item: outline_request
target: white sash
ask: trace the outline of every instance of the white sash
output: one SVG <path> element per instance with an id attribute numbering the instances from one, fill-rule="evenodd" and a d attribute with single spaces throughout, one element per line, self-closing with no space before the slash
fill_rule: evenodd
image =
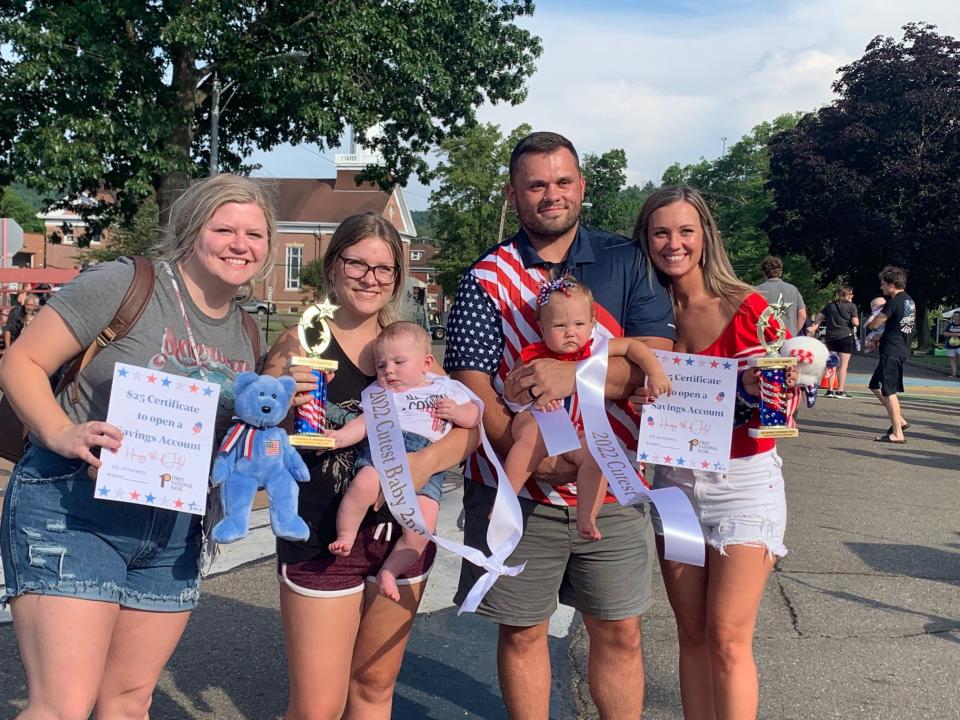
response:
<path id="1" fill-rule="evenodd" d="M 530 410 L 537 424 L 545 445 L 546 453 L 551 457 L 558 456 L 581 448 L 582 444 L 572 423 L 568 412 L 564 407 L 550 412 L 538 410 Z"/>
<path id="2" fill-rule="evenodd" d="M 497 492 L 487 531 L 487 543 L 492 553 L 488 558 L 478 549 L 434 535 L 427 529 L 419 507 L 407 460 L 402 433 L 393 395 L 374 382 L 362 391 L 361 398 L 368 441 L 374 465 L 378 473 L 384 498 L 393 516 L 403 528 L 425 536 L 440 546 L 487 570 L 470 591 L 459 609 L 458 614 L 475 611 L 483 597 L 500 575 L 517 576 L 526 565 L 508 566 L 504 563 L 519 543 L 523 530 L 521 510 L 516 496 L 480 424 L 481 443 L 498 475 Z M 482 419 L 483 403 L 471 392 L 464 387 L 473 402 L 479 406 Z"/>
<path id="3" fill-rule="evenodd" d="M 662 521 L 664 536 L 664 554 L 667 559 L 700 566 L 704 566 L 705 552 L 702 530 L 688 498 L 680 488 L 647 489 L 621 447 L 610 425 L 606 412 L 604 395 L 608 361 L 608 339 L 606 333 L 598 332 L 594 334 L 594 342 L 590 357 L 578 363 L 576 381 L 585 436 L 589 450 L 606 478 L 611 491 L 622 506 L 647 501 L 654 503 Z"/>

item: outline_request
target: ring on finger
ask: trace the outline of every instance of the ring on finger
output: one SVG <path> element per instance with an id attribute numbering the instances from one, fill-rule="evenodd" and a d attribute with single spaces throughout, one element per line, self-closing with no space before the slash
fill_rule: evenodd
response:
<path id="1" fill-rule="evenodd" d="M 532 401 L 535 401 L 539 399 L 540 395 L 541 394 L 535 394 L 533 390 L 533 386 L 527 387 L 527 391 Z"/>

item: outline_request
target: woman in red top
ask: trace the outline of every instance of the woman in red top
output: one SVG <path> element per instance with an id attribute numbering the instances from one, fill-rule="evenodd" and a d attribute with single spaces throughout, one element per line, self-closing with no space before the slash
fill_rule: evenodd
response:
<path id="1" fill-rule="evenodd" d="M 686 720 L 756 718 L 759 690 L 752 648 L 755 621 L 764 586 L 777 557 L 787 554 L 783 542 L 786 514 L 781 462 L 772 439 L 751 438 L 747 430 L 760 424 L 757 411 L 759 384 L 755 373 L 746 369 L 746 357 L 764 353 L 757 336 L 757 319 L 768 303 L 734 275 L 715 223 L 701 195 L 688 187 L 662 188 L 644 202 L 633 237 L 642 244 L 673 298 L 677 324 L 676 352 L 740 359 L 736 416 L 729 473 L 723 474 L 657 466 L 655 487 L 678 486 L 686 492 L 698 516 L 708 545 L 706 565 L 702 568 L 663 559 L 663 541 L 658 539 L 661 566 L 668 596 L 676 618 L 680 648 L 680 678 L 683 709 Z"/>

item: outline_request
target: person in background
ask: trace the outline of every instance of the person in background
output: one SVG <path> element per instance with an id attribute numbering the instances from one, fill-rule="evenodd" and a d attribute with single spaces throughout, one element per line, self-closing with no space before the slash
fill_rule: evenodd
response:
<path id="1" fill-rule="evenodd" d="M 943 333 L 945 340 L 946 351 L 950 364 L 951 372 L 949 377 L 953 379 L 958 379 L 958 371 L 957 358 L 960 353 L 960 311 L 955 311 L 951 317 Z"/>
<path id="2" fill-rule="evenodd" d="M 885 433 L 874 438 L 878 442 L 905 444 L 904 430 L 910 425 L 902 416 L 898 395 L 904 391 L 903 380 L 903 366 L 910 353 L 911 337 L 915 323 L 915 303 L 905 290 L 907 275 L 906 270 L 893 266 L 886 266 L 879 275 L 881 293 L 888 299 L 881 312 L 867 322 L 868 329 L 883 329 L 878 348 L 879 354 L 878 364 L 868 385 L 887 411 L 890 422 L 890 426 Z"/>
<path id="3" fill-rule="evenodd" d="M 782 279 L 783 269 L 783 263 L 779 257 L 766 256 L 761 263 L 761 270 L 766 280 L 756 287 L 756 291 L 762 295 L 771 306 L 781 301 L 785 309 L 784 322 L 791 335 L 796 336 L 805 325 L 807 318 L 807 312 L 802 296 L 796 287 Z"/>
<path id="4" fill-rule="evenodd" d="M 883 334 L 883 326 L 877 328 L 869 331 L 864 338 L 864 352 L 869 353 L 877 352 L 880 339 Z M 886 303 L 886 297 L 879 296 L 870 301 L 870 313 L 865 324 L 866 326 L 881 313 Z"/>
<path id="5" fill-rule="evenodd" d="M 20 335 L 26 326 L 30 324 L 37 315 L 40 305 L 40 301 L 38 296 L 33 294 L 27 294 L 23 299 L 23 304 L 18 308 L 12 309 L 4 326 L 3 334 L 4 346 L 9 347 Z"/>
<path id="6" fill-rule="evenodd" d="M 815 335 L 820 325 L 825 323 L 825 343 L 828 350 L 839 355 L 840 363 L 837 369 L 837 387 L 826 391 L 825 397 L 844 399 L 849 398 L 844 389 L 849 361 L 855 349 L 855 337 L 859 327 L 858 309 L 853 303 L 853 288 L 847 285 L 836 288 L 834 300 L 827 304 L 817 315 L 809 331 L 810 335 Z"/>

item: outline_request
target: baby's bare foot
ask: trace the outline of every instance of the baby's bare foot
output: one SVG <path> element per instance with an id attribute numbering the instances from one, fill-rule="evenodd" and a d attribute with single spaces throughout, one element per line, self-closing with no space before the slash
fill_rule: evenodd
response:
<path id="1" fill-rule="evenodd" d="M 356 536 L 355 534 L 344 534 L 338 535 L 337 539 L 328 546 L 330 552 L 339 556 L 348 556 L 352 549 Z"/>
<path id="2" fill-rule="evenodd" d="M 388 570 L 382 569 L 377 576 L 377 582 L 379 586 L 381 594 L 395 602 L 399 602 L 400 598 L 398 586 L 394 574 Z"/>

